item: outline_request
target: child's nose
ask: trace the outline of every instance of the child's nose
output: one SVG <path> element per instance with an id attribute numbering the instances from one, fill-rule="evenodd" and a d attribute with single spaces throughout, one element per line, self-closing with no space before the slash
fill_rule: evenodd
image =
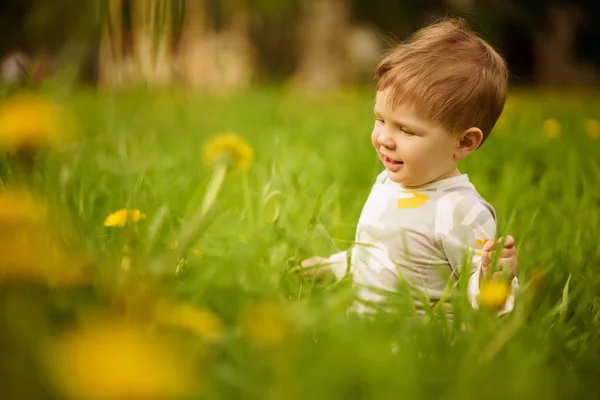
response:
<path id="1" fill-rule="evenodd" d="M 377 141 L 379 145 L 391 150 L 395 150 L 395 144 L 392 138 L 389 134 L 386 129 L 383 129 L 377 138 Z"/>

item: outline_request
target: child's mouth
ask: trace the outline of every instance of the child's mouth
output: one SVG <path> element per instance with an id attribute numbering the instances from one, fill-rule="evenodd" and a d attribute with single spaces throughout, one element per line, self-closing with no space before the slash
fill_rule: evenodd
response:
<path id="1" fill-rule="evenodd" d="M 398 170 L 404 163 L 403 161 L 397 161 L 390 158 L 384 155 L 384 164 L 386 168 L 386 169 L 394 171 Z"/>

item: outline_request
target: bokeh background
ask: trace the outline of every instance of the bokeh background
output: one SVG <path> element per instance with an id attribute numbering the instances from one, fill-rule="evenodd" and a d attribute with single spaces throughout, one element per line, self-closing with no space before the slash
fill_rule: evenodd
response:
<path id="1" fill-rule="evenodd" d="M 600 399 L 600 115 L 600 3 L 596 1 L 488 0 L 97 0 L 0 0 L 0 399 L 90 400 L 153 399 L 375 399 Z M 449 282 L 447 294 L 455 313 L 448 319 L 441 302 L 417 316 L 405 284 L 386 296 L 387 311 L 363 318 L 346 312 L 355 299 L 350 278 L 304 276 L 296 269 L 300 261 L 314 255 L 327 256 L 353 246 L 356 223 L 381 164 L 369 143 L 373 122 L 373 68 L 384 50 L 422 26 L 444 16 L 462 16 L 506 57 L 511 70 L 510 89 L 503 114 L 483 147 L 459 165 L 497 213 L 499 236 L 513 234 L 519 250 L 519 292 L 511 314 L 496 315 L 508 294 L 507 282 L 485 279 L 478 310 L 467 303 L 465 274 Z"/>
<path id="2" fill-rule="evenodd" d="M 201 90 L 239 89 L 258 84 L 294 83 L 305 89 L 318 90 L 370 82 L 374 65 L 382 51 L 391 43 L 403 39 L 423 25 L 444 16 L 462 16 L 505 56 L 512 71 L 512 85 L 597 85 L 600 54 L 598 49 L 600 6 L 592 1 L 532 0 L 528 1 L 432 0 L 378 1 L 356 0 L 124 0 L 86 1 L 2 0 L 0 7 L 2 34 L 0 44 L 5 79 L 10 79 L 11 57 L 23 60 L 38 80 L 67 68 L 79 81 L 108 88 L 140 84 L 155 86 L 174 85 Z"/>

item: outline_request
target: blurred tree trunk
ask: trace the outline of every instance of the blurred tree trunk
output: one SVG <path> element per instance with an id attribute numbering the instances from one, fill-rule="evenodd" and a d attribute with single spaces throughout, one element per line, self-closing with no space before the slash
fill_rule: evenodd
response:
<path id="1" fill-rule="evenodd" d="M 170 49 L 171 37 L 173 30 L 171 24 L 171 7 L 170 0 L 133 0 L 132 15 L 134 44 L 133 49 L 133 63 L 134 67 L 132 72 L 135 76 L 130 77 L 133 81 L 137 77 L 141 82 L 154 86 L 166 85 L 172 82 L 173 74 L 172 66 L 173 62 Z"/>
<path id="2" fill-rule="evenodd" d="M 579 26 L 583 21 L 584 16 L 580 9 L 573 5 L 549 7 L 548 11 L 549 30 L 536 32 L 534 39 L 534 51 L 535 75 L 540 84 L 557 85 L 566 85 L 570 84 L 589 85 L 598 83 L 599 79 L 598 73 L 594 68 L 581 65 L 575 58 L 576 33 Z"/>
<path id="3" fill-rule="evenodd" d="M 206 10 L 207 8 L 205 0 L 197 0 L 193 1 L 187 0 L 185 10 L 185 20 L 182 32 L 182 40 L 179 57 L 180 59 L 179 67 L 181 79 L 192 86 L 196 87 L 201 85 L 205 75 L 206 55 L 204 51 L 204 42 L 208 34 Z"/>
<path id="4" fill-rule="evenodd" d="M 294 80 L 297 85 L 306 90 L 325 90 L 337 88 L 343 84 L 346 78 L 346 50 L 345 41 L 349 23 L 349 16 L 350 6 L 348 0 L 302 0 L 302 18 L 300 24 L 301 46 L 299 67 Z"/>
<path id="5" fill-rule="evenodd" d="M 106 0 L 106 19 L 104 23 L 103 34 L 100 46 L 100 58 L 99 62 L 100 84 L 106 87 L 119 87 L 132 84 L 147 84 L 153 86 L 161 86 L 173 82 L 174 74 L 171 46 L 173 31 L 172 21 L 173 3 L 169 0 L 126 0 L 131 12 L 131 32 L 126 32 L 124 28 L 127 24 L 125 20 L 124 9 L 124 0 Z"/>
<path id="6" fill-rule="evenodd" d="M 101 86 L 108 87 L 114 87 L 122 84 L 123 78 L 121 68 L 123 60 L 123 47 L 122 10 L 122 0 L 108 0 L 105 4 L 105 17 L 100 46 L 98 72 L 99 70 L 99 82 Z"/>
<path id="7" fill-rule="evenodd" d="M 207 12 L 208 8 L 204 0 L 187 0 L 186 21 L 183 32 L 180 61 L 182 79 L 192 87 L 212 91 L 223 91 L 239 89 L 247 86 L 251 83 L 254 67 L 254 47 L 250 40 L 249 25 L 247 9 L 245 2 L 238 1 L 224 10 L 225 19 L 222 30 L 209 29 L 210 16 Z M 224 2 L 220 2 L 216 5 L 224 6 Z"/>

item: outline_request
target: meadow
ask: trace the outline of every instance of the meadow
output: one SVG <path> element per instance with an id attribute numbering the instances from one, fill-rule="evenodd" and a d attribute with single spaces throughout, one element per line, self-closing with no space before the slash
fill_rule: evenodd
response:
<path id="1" fill-rule="evenodd" d="M 455 297 L 455 319 L 447 322 L 434 308 L 424 317 L 415 317 L 405 302 L 397 301 L 398 312 L 364 319 L 345 312 L 352 299 L 351 280 L 307 279 L 294 272 L 299 261 L 313 255 L 326 256 L 351 246 L 357 219 L 376 175 L 383 169 L 370 144 L 373 93 L 360 89 L 319 96 L 292 94 L 277 88 L 264 88 L 234 95 L 204 96 L 178 92 L 133 91 L 116 95 L 85 90 L 45 90 L 45 102 L 67 106 L 69 117 L 60 119 L 34 101 L 9 112 L 0 111 L 0 145 L 6 145 L 0 163 L 0 387 L 6 399 L 157 399 L 384 399 L 551 399 L 600 397 L 600 251 L 600 94 L 591 92 L 514 91 L 509 97 L 505 111 L 486 144 L 460 166 L 497 212 L 500 235 L 512 234 L 518 242 L 520 291 L 513 313 L 499 318 L 491 310 L 473 310 L 460 292 Z M 223 134 L 235 134 L 251 147 L 251 152 L 240 142 L 246 164 L 230 174 L 206 161 L 208 143 Z M 47 131 L 76 132 L 75 140 L 37 149 Z M 23 123 L 30 139 L 16 152 L 1 136 L 15 133 Z M 4 109 L 12 102 L 4 92 Z"/>

